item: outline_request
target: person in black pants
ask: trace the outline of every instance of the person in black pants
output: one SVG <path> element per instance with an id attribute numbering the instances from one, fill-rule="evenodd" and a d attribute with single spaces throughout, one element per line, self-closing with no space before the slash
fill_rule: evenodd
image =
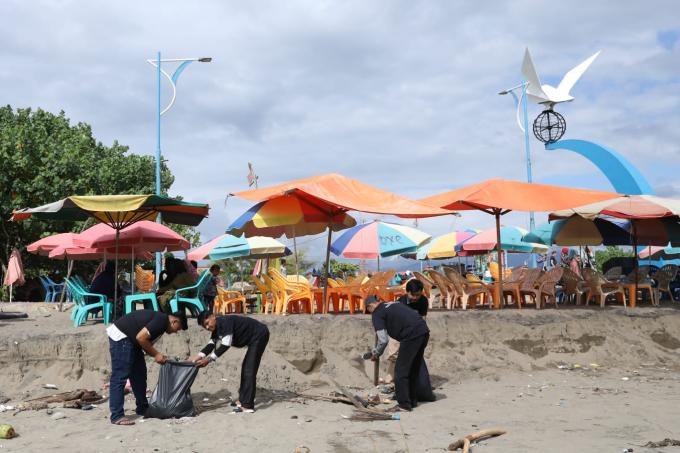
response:
<path id="1" fill-rule="evenodd" d="M 136 401 L 136 411 L 137 415 L 143 415 L 148 407 L 148 403 L 146 395 L 147 381 L 147 371 L 144 352 L 154 358 L 155 362 L 162 365 L 167 361 L 167 356 L 159 352 L 152 344 L 165 333 L 173 334 L 180 330 L 187 330 L 187 319 L 183 313 L 174 313 L 170 315 L 150 310 L 138 310 L 121 317 L 106 329 L 108 335 L 112 370 L 110 378 L 109 397 L 110 419 L 113 424 L 122 425 L 133 425 L 134 421 L 124 417 L 124 390 L 126 382 L 129 378 Z"/>
<path id="2" fill-rule="evenodd" d="M 195 356 L 189 358 L 201 368 L 214 361 L 231 347 L 247 347 L 248 349 L 242 363 L 239 396 L 235 412 L 245 412 L 250 413 L 254 412 L 254 402 L 256 390 L 256 377 L 262 356 L 269 340 L 269 331 L 266 325 L 250 317 L 233 315 L 216 316 L 205 311 L 198 315 L 198 324 L 212 333 L 209 343 Z"/>
<path id="3" fill-rule="evenodd" d="M 411 411 L 417 404 L 417 388 L 419 371 L 424 359 L 424 352 L 429 339 L 429 330 L 423 318 L 414 310 L 399 302 L 380 303 L 376 300 L 367 304 L 367 311 L 372 314 L 372 322 L 377 335 L 377 342 L 371 353 L 371 360 L 375 360 L 382 355 L 388 343 L 389 336 L 400 342 L 399 352 L 395 367 L 395 393 L 398 404 L 391 410 L 396 411 Z"/>

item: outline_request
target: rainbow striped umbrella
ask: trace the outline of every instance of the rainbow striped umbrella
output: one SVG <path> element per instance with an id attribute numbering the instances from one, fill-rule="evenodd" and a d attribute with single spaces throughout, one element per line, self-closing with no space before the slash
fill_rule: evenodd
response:
<path id="1" fill-rule="evenodd" d="M 345 212 L 331 213 L 301 198 L 300 197 L 279 197 L 258 203 L 249 209 L 231 224 L 227 229 L 227 233 L 237 236 L 245 235 L 246 237 L 257 236 L 280 237 L 284 235 L 289 238 L 318 234 L 324 232 L 330 227 L 332 231 L 339 231 L 356 225 L 356 220 Z"/>
<path id="2" fill-rule="evenodd" d="M 418 249 L 416 256 L 417 260 L 438 259 L 443 259 L 455 257 L 457 253 L 455 250 L 455 246 L 470 238 L 477 233 L 468 231 L 455 231 L 437 237 L 433 239 L 428 243 Z"/>
<path id="3" fill-rule="evenodd" d="M 215 260 L 234 258 L 242 258 L 253 259 L 278 257 L 290 255 L 291 251 L 282 243 L 272 238 L 256 236 L 248 238 L 240 237 L 224 234 L 195 249 L 188 253 L 188 258 L 196 261 L 208 258 Z"/>
<path id="4" fill-rule="evenodd" d="M 501 234 L 501 243 L 502 249 L 511 252 L 536 253 L 546 254 L 548 250 L 548 246 L 542 244 L 526 242 L 521 239 L 529 233 L 525 229 L 514 226 L 502 226 L 500 230 Z M 497 248 L 497 238 L 495 229 L 489 229 L 471 237 L 455 247 L 457 251 L 463 256 L 487 253 Z"/>
<path id="5" fill-rule="evenodd" d="M 415 251 L 430 240 L 431 236 L 421 231 L 411 227 L 379 221 L 358 225 L 345 231 L 331 246 L 331 251 L 336 255 L 356 259 L 376 259 Z"/>

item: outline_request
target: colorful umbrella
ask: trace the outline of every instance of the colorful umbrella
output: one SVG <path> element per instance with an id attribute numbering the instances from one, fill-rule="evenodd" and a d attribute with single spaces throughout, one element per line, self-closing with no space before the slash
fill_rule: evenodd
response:
<path id="1" fill-rule="evenodd" d="M 680 215 L 680 199 L 666 198 L 649 195 L 624 195 L 615 198 L 584 205 L 568 209 L 559 210 L 551 213 L 549 218 L 565 218 L 575 214 L 585 218 L 592 219 L 603 215 L 608 216 L 627 219 L 644 219 L 670 217 Z"/>
<path id="2" fill-rule="evenodd" d="M 528 233 L 525 229 L 514 226 L 501 226 L 500 230 L 501 244 L 502 249 L 509 252 L 534 253 L 546 254 L 549 248 L 542 244 L 526 242 L 521 239 Z M 488 229 L 464 241 L 455 247 L 457 251 L 463 256 L 487 253 L 498 248 L 497 240 L 496 229 Z"/>
<path id="3" fill-rule="evenodd" d="M 344 232 L 331 246 L 331 251 L 336 255 L 352 259 L 378 259 L 378 267 L 380 257 L 386 257 L 415 251 L 421 246 L 431 239 L 430 235 L 411 227 L 379 221 L 358 225 Z"/>
<path id="4" fill-rule="evenodd" d="M 85 220 L 91 217 L 110 226 L 116 231 L 115 246 L 117 251 L 119 244 L 119 235 L 121 230 L 141 220 L 153 220 L 161 213 L 165 222 L 196 226 L 208 215 L 209 208 L 207 204 L 189 203 L 158 195 L 95 195 L 93 196 L 73 196 L 45 205 L 34 208 L 26 208 L 15 211 L 12 216 L 12 220 L 16 221 L 23 220 L 33 217 L 43 220 L 55 220 L 72 221 Z M 115 274 L 118 275 L 118 260 L 116 251 Z M 117 284 L 114 293 L 114 297 L 117 301 Z M 118 304 L 114 304 L 114 320 L 116 315 L 115 311 Z"/>
<path id="5" fill-rule="evenodd" d="M 291 251 L 282 243 L 272 238 L 258 236 L 247 238 L 225 234 L 218 237 L 199 247 L 188 253 L 188 258 L 196 261 L 208 258 L 215 260 L 234 258 L 243 258 L 256 259 L 272 257 L 273 258 L 290 255 Z"/>
<path id="6" fill-rule="evenodd" d="M 637 254 L 640 259 L 655 260 L 669 260 L 680 259 L 680 247 L 666 247 L 654 246 L 645 248 Z"/>
<path id="7" fill-rule="evenodd" d="M 356 225 L 356 220 L 345 212 L 338 212 L 331 215 L 329 220 L 329 214 L 315 205 L 303 199 L 291 196 L 276 198 L 258 203 L 252 207 L 232 223 L 227 230 L 228 233 L 237 236 L 245 235 L 246 237 L 257 236 L 279 237 L 284 235 L 289 238 L 318 234 L 324 232 L 330 227 L 332 231 L 339 231 Z"/>
<path id="8" fill-rule="evenodd" d="M 58 247 L 63 246 L 75 246 L 74 240 L 78 233 L 61 233 L 45 237 L 33 243 L 29 244 L 26 248 L 28 253 L 45 256 L 49 255 L 49 252 Z"/>
<path id="9" fill-rule="evenodd" d="M 150 260 L 154 257 L 149 251 L 141 249 L 137 249 L 127 246 L 119 246 L 117 254 L 115 247 L 105 248 L 92 248 L 73 245 L 75 246 L 59 246 L 50 251 L 48 255 L 49 259 L 62 260 L 91 261 L 105 259 L 127 259 L 132 257 L 144 260 Z"/>
<path id="10" fill-rule="evenodd" d="M 538 226 L 523 237 L 523 241 L 543 244 L 547 246 L 556 245 L 568 246 L 587 245 L 593 246 L 602 245 L 629 245 L 631 241 L 630 235 L 626 228 L 626 221 L 614 218 L 589 220 L 578 216 L 573 216 L 566 219 L 558 220 Z"/>
<path id="11" fill-rule="evenodd" d="M 476 232 L 463 231 L 465 232 L 454 231 L 434 238 L 429 242 L 418 249 L 416 255 L 416 259 L 420 260 L 433 259 L 443 259 L 455 257 L 457 253 L 455 250 L 455 246 L 472 237 Z"/>

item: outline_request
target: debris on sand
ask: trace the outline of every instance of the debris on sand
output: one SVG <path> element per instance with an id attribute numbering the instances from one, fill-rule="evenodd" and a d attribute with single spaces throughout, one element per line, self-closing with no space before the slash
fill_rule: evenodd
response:
<path id="1" fill-rule="evenodd" d="M 652 448 L 657 448 L 671 446 L 680 446 L 680 440 L 670 439 L 671 438 L 667 438 L 663 440 L 658 442 L 651 442 L 651 441 L 644 445 L 642 445 L 643 447 Z"/>
<path id="2" fill-rule="evenodd" d="M 476 432 L 468 435 L 452 443 L 448 447 L 448 451 L 454 451 L 459 449 L 463 449 L 463 453 L 468 453 L 471 443 L 482 439 L 499 436 L 504 434 L 508 431 L 501 429 L 489 429 Z"/>

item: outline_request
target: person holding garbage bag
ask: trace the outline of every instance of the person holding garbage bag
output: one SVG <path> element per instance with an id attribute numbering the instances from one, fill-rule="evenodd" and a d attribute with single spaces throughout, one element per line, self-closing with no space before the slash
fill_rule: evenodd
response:
<path id="1" fill-rule="evenodd" d="M 372 314 L 372 323 L 377 335 L 377 341 L 375 346 L 368 357 L 374 361 L 384 353 L 390 337 L 400 342 L 399 352 L 395 366 L 395 393 L 398 404 L 390 410 L 395 411 L 411 411 L 418 403 L 417 392 L 418 378 L 424 357 L 424 352 L 429 339 L 429 330 L 424 320 L 417 311 L 400 302 L 386 302 L 382 303 L 373 298 L 367 305 L 367 311 Z"/>
<path id="2" fill-rule="evenodd" d="M 109 396 L 110 417 L 111 423 L 119 425 L 133 425 L 134 421 L 124 417 L 124 391 L 126 382 L 129 378 L 136 401 L 136 413 L 143 416 L 148 406 L 148 401 L 146 396 L 147 380 L 147 370 L 143 352 L 154 358 L 155 362 L 162 365 L 167 361 L 167 356 L 155 349 L 153 343 L 165 333 L 172 334 L 187 329 L 187 319 L 183 313 L 167 314 L 150 310 L 138 310 L 121 317 L 106 329 L 109 340 L 112 370 L 110 379 Z"/>
<path id="3" fill-rule="evenodd" d="M 247 316 L 231 315 L 217 316 L 206 311 L 198 315 L 198 324 L 212 333 L 211 338 L 207 345 L 195 356 L 190 357 L 189 360 L 194 362 L 197 366 L 202 367 L 214 361 L 223 354 L 231 347 L 247 347 L 248 349 L 242 363 L 239 396 L 234 412 L 240 412 L 251 413 L 255 411 L 254 401 L 256 390 L 256 377 L 261 359 L 269 340 L 269 331 L 266 325 Z"/>

